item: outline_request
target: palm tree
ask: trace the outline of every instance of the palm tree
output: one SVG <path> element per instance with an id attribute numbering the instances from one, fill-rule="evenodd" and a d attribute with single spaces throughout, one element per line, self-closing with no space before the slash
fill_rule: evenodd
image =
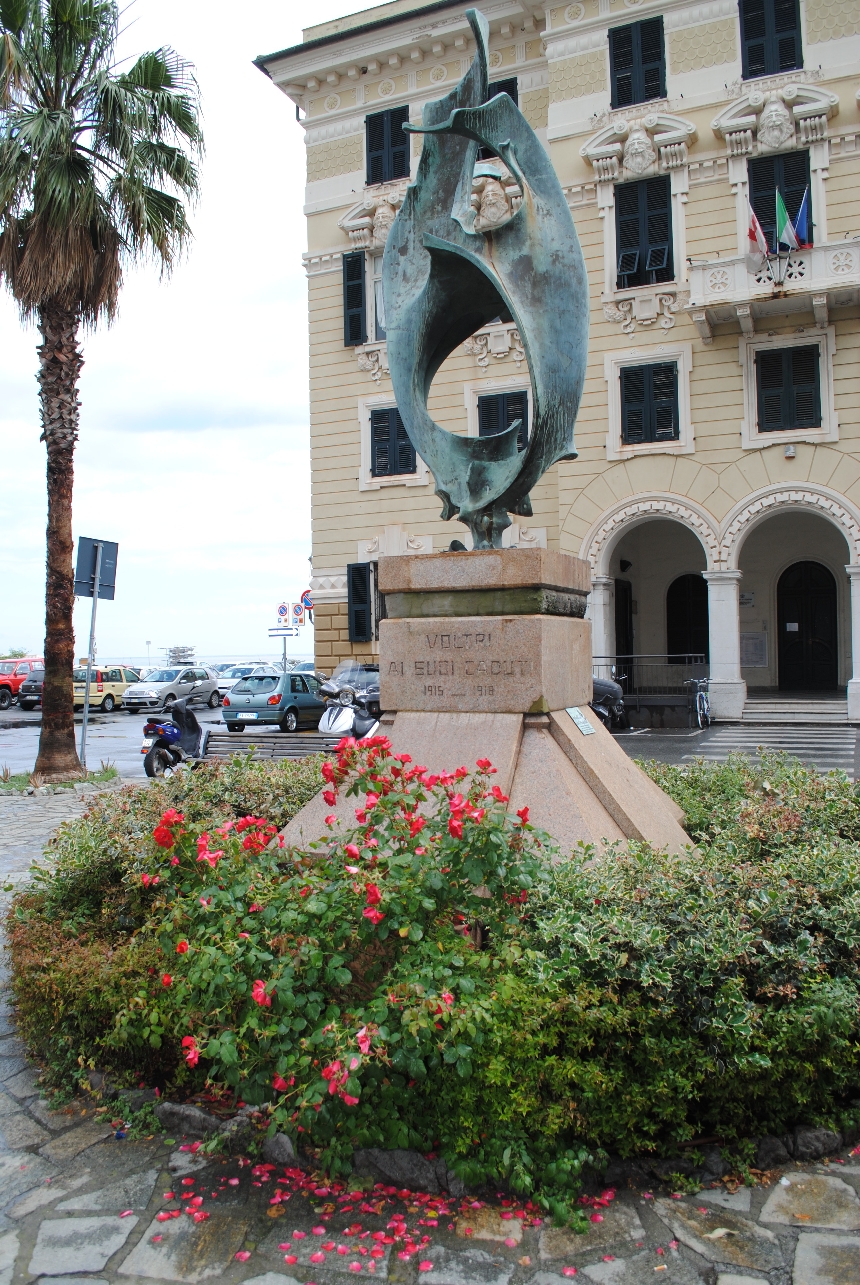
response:
<path id="1" fill-rule="evenodd" d="M 38 348 L 41 439 L 46 443 L 48 497 L 45 668 L 40 745 L 35 769 L 46 780 L 72 779 L 83 774 L 75 746 L 73 713 L 74 603 L 72 516 L 73 460 L 79 422 L 78 379 L 83 362 L 79 331 L 115 317 L 124 265 L 150 256 L 168 273 L 190 234 L 183 198 L 193 198 L 199 188 L 196 161 L 202 150 L 197 86 L 189 67 L 170 48 L 144 54 L 127 70 L 119 70 L 114 59 L 120 13 L 114 0 L 0 0 L 0 276 L 17 302 L 23 319 L 37 321 L 42 340 Z"/>

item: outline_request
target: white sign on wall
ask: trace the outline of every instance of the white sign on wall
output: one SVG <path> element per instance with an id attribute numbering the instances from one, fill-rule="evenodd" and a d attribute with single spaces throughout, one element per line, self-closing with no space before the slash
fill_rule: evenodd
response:
<path id="1" fill-rule="evenodd" d="M 768 667 L 767 632 L 741 632 L 740 637 L 740 662 L 742 667 Z"/>

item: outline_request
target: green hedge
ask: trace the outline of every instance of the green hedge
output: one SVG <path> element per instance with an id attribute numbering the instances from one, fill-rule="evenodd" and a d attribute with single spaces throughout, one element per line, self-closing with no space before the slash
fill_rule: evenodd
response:
<path id="1" fill-rule="evenodd" d="M 840 774 L 821 775 L 773 755 L 758 769 L 737 755 L 724 765 L 645 766 L 684 809 L 695 848 L 672 858 L 640 845 L 560 854 L 492 789 L 490 768 L 435 779 L 392 758 L 381 743 L 371 751 L 346 749 L 328 775 L 330 788 L 357 792 L 357 826 L 315 850 L 296 854 L 265 846 L 263 816 L 280 825 L 318 785 L 319 763 L 272 767 L 241 760 L 150 790 L 99 801 L 87 817 L 65 826 L 55 843 L 56 871 L 16 898 L 10 921 L 15 994 L 23 1033 L 59 1084 L 93 1065 L 154 1080 L 174 1093 L 202 1086 L 207 1075 L 250 1102 L 271 1101 L 274 1123 L 316 1148 L 330 1166 L 346 1168 L 354 1145 L 437 1147 L 466 1179 L 505 1181 L 557 1208 L 573 1193 L 584 1157 L 599 1148 L 627 1155 L 715 1133 L 727 1139 L 785 1129 L 796 1123 L 855 1124 L 860 1075 L 860 815 L 854 787 Z M 222 822 L 248 811 L 258 819 L 226 830 Z"/>

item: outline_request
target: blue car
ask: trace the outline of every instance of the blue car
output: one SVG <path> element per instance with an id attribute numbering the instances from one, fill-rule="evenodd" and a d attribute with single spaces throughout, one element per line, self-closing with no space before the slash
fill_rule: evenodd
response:
<path id="1" fill-rule="evenodd" d="M 282 732 L 296 732 L 300 727 L 316 729 L 324 708 L 324 702 L 319 693 L 320 683 L 313 674 L 293 674 L 251 674 L 240 680 L 223 700 L 222 711 L 224 720 L 230 732 L 242 732 L 247 727 L 262 725 L 276 725 Z"/>

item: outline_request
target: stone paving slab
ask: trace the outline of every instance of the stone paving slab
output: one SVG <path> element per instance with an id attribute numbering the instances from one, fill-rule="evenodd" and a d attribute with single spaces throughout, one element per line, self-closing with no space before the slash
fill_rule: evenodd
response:
<path id="1" fill-rule="evenodd" d="M 32 1273 L 54 1276 L 71 1272 L 97 1272 L 102 1270 L 110 1259 L 125 1243 L 139 1220 L 133 1215 L 126 1218 L 116 1216 L 87 1218 L 45 1219 L 41 1224 L 28 1270 Z"/>
<path id="2" fill-rule="evenodd" d="M 41 1148 L 40 1154 L 56 1162 L 64 1162 L 72 1159 L 85 1150 L 111 1136 L 113 1132 L 111 1127 L 99 1121 L 90 1121 L 53 1139 Z"/>
<path id="3" fill-rule="evenodd" d="M 121 1182 L 99 1190 L 74 1196 L 57 1205 L 57 1210 L 63 1212 L 67 1211 L 112 1210 L 129 1208 L 138 1209 L 145 1209 L 150 1201 L 156 1181 L 159 1175 L 159 1169 L 150 1169 L 139 1173 L 133 1174 Z"/>
<path id="4" fill-rule="evenodd" d="M 539 1251 L 542 1263 L 553 1259 L 569 1260 L 598 1252 L 603 1253 L 609 1248 L 625 1241 L 645 1241 L 645 1230 L 635 1209 L 617 1202 L 598 1212 L 599 1222 L 591 1221 L 587 1233 L 579 1235 L 565 1228 L 546 1227 L 540 1234 Z"/>
<path id="5" fill-rule="evenodd" d="M 792 1285 L 853 1285 L 860 1280 L 860 1241 L 851 1237 L 822 1233 L 803 1233 L 799 1238 L 794 1263 Z"/>
<path id="6" fill-rule="evenodd" d="M 456 1251 L 435 1244 L 432 1253 L 433 1269 L 422 1273 L 422 1281 L 427 1285 L 508 1285 L 514 1270 L 514 1264 L 477 1249 Z M 432 1260 L 428 1251 L 428 1261 Z"/>
<path id="7" fill-rule="evenodd" d="M 721 1187 L 717 1189 L 705 1190 L 698 1193 L 696 1199 L 706 1204 L 711 1204 L 741 1213 L 749 1213 L 751 1208 L 751 1189 L 743 1187 L 732 1193 Z"/>
<path id="8" fill-rule="evenodd" d="M 0 1155 L 0 1208 L 4 1208 L 15 1197 L 20 1195 L 54 1175 L 55 1169 L 44 1158 L 24 1152 L 13 1152 Z"/>
<path id="9" fill-rule="evenodd" d="M 55 1185 L 45 1185 L 36 1188 L 25 1196 L 10 1209 L 9 1216 L 17 1220 L 23 1218 L 38 1209 L 65 1197 L 72 1191 L 90 1181 L 90 1172 L 86 1171 L 81 1175 L 63 1180 Z"/>
<path id="10" fill-rule="evenodd" d="M 245 1240 L 249 1225 L 248 1221 L 214 1212 L 206 1221 L 196 1224 L 186 1218 L 165 1222 L 152 1221 L 146 1232 L 118 1269 L 121 1276 L 138 1276 L 148 1280 L 188 1282 L 192 1285 L 204 1279 L 222 1275 Z"/>
<path id="11" fill-rule="evenodd" d="M 677 1252 L 669 1251 L 656 1264 L 653 1253 L 644 1252 L 629 1259 L 615 1259 L 611 1261 L 604 1261 L 582 1268 L 582 1274 L 590 1281 L 602 1285 L 641 1285 L 645 1281 L 659 1281 L 661 1285 L 700 1285 L 701 1277 Z M 660 1273 L 655 1277 L 655 1271 Z"/>
<path id="12" fill-rule="evenodd" d="M 37 1147 L 47 1142 L 50 1138 L 50 1133 L 45 1129 L 27 1113 L 21 1111 L 8 1115 L 0 1121 L 0 1135 L 7 1147 L 18 1150 Z"/>
<path id="13" fill-rule="evenodd" d="M 19 1250 L 19 1238 L 17 1232 L 8 1232 L 0 1237 L 0 1285 L 11 1285 L 15 1263 Z"/>
<path id="14" fill-rule="evenodd" d="M 791 1226 L 808 1226 L 839 1230 L 860 1230 L 860 1201 L 852 1187 L 836 1176 L 801 1173 L 792 1176 L 788 1185 L 779 1184 L 772 1191 L 760 1215 L 761 1222 Z"/>
<path id="15" fill-rule="evenodd" d="M 751 1268 L 766 1272 L 782 1266 L 784 1258 L 779 1242 L 773 1233 L 732 1211 L 720 1209 L 702 1214 L 697 1209 L 683 1203 L 660 1200 L 654 1202 L 657 1214 L 671 1230 L 676 1238 L 709 1262 Z"/>

